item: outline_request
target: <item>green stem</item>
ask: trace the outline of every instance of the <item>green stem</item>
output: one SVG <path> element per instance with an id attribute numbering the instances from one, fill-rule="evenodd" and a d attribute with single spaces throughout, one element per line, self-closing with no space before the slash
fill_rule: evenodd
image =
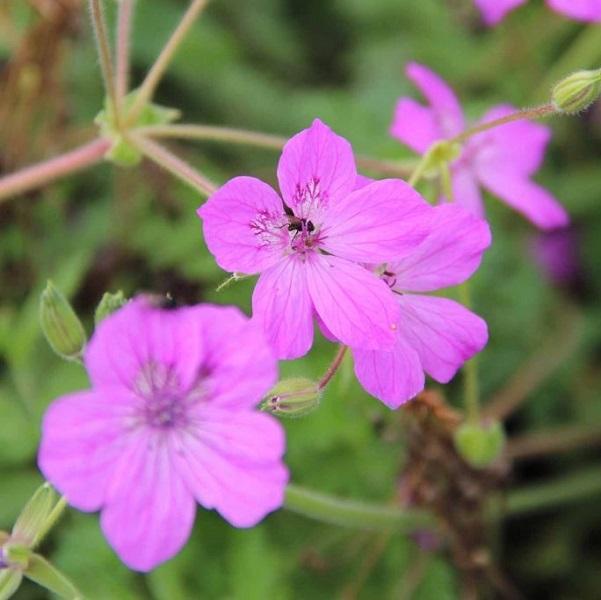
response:
<path id="1" fill-rule="evenodd" d="M 144 107 L 152 98 L 163 76 L 181 43 L 194 23 L 196 19 L 207 4 L 208 0 L 192 0 L 191 4 L 160 54 L 156 61 L 151 68 L 139 89 L 133 104 L 127 116 L 127 124 L 135 123 Z"/>
<path id="2" fill-rule="evenodd" d="M 281 150 L 287 142 L 286 137 L 226 127 L 188 124 L 150 126 L 137 129 L 137 132 L 147 137 L 170 138 L 223 142 L 276 150 Z M 366 156 L 356 156 L 357 165 L 364 170 L 376 172 L 383 175 L 406 178 L 411 174 L 413 167 L 413 161 L 409 164 L 381 160 Z"/>
<path id="3" fill-rule="evenodd" d="M 51 529 L 52 529 L 64 512 L 65 508 L 68 506 L 66 497 L 62 496 L 55 505 L 39 532 L 37 534 L 32 544 L 32 548 L 36 547 L 40 544 Z"/>
<path id="4" fill-rule="evenodd" d="M 479 386 L 478 377 L 477 358 L 475 357 L 466 362 L 463 367 L 464 387 L 464 404 L 468 421 L 473 424 L 480 424 L 480 419 Z M 469 286 L 469 282 L 464 282 L 459 288 L 460 299 L 463 305 L 470 310 L 471 307 L 471 296 Z"/>
<path id="5" fill-rule="evenodd" d="M 131 132 L 127 137 L 136 148 L 141 151 L 144 155 L 205 196 L 211 195 L 217 188 L 213 183 L 202 175 L 190 165 L 178 157 L 162 146 L 148 139 Z"/>
<path id="6" fill-rule="evenodd" d="M 415 168 L 412 172 L 408 180 L 409 185 L 414 188 L 421 179 L 429 166 L 430 160 L 430 153 L 426 152 L 421 159 Z"/>
<path id="7" fill-rule="evenodd" d="M 116 94 L 121 112 L 123 109 L 123 101 L 128 91 L 129 83 L 130 57 L 130 43 L 134 6 L 135 0 L 120 0 L 119 7 L 117 29 L 116 64 Z"/>
<path id="8" fill-rule="evenodd" d="M 318 384 L 318 389 L 323 390 L 329 383 L 336 373 L 342 362 L 344 358 L 347 351 L 347 347 L 341 344 L 338 349 L 337 353 L 334 359 L 323 376 L 320 380 Z"/>
<path id="9" fill-rule="evenodd" d="M 592 496 L 601 495 L 601 468 L 595 467 L 584 469 L 579 472 L 570 474 L 551 482 L 533 485 L 513 492 L 508 495 L 506 505 L 506 515 L 511 516 L 517 516 L 538 511 L 552 509 L 568 504 L 574 503 Z"/>
<path id="10" fill-rule="evenodd" d="M 303 488 L 296 485 L 290 484 L 286 489 L 285 507 L 291 511 L 316 520 L 336 525 L 375 530 L 393 530 L 401 532 L 411 532 L 422 528 L 435 526 L 436 520 L 427 513 L 408 509 L 404 510 L 357 501 L 338 498 Z"/>
<path id="11" fill-rule="evenodd" d="M 120 106 L 118 101 L 115 83 L 115 78 L 113 70 L 113 63 L 106 23 L 102 6 L 101 0 L 89 0 L 90 11 L 92 18 L 92 22 L 96 40 L 99 59 L 105 90 L 112 106 L 114 111 L 117 127 L 120 128 L 121 121 Z"/>
<path id="12" fill-rule="evenodd" d="M 475 135 L 511 122 L 520 120 L 539 119 L 555 114 L 557 112 L 554 106 L 550 103 L 541 105 L 531 109 L 523 109 L 504 117 L 480 124 L 468 129 L 454 137 L 447 140 L 450 143 L 463 143 Z"/>

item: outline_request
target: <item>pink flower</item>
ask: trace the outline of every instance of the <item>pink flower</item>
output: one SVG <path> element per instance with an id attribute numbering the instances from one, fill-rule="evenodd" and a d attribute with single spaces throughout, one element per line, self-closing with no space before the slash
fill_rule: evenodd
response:
<path id="1" fill-rule="evenodd" d="M 44 417 L 39 464 L 46 478 L 67 497 L 70 504 L 83 511 L 102 511 L 101 524 L 104 534 L 121 559 L 132 569 L 147 571 L 175 555 L 187 541 L 193 525 L 196 501 L 209 510 L 214 508 L 235 527 L 250 527 L 281 506 L 288 473 L 281 460 L 285 446 L 283 430 L 274 418 L 252 410 L 277 379 L 276 362 L 261 332 L 235 308 L 200 306 L 170 310 L 156 308 L 144 297 L 134 300 L 100 324 L 85 353 L 85 363 L 93 388 L 61 397 L 52 404 Z"/>
<path id="2" fill-rule="evenodd" d="M 380 263 L 405 254 L 426 236 L 431 209 L 413 189 L 400 180 L 381 180 L 354 190 L 364 180 L 358 179 L 351 146 L 345 139 L 336 135 L 318 119 L 310 127 L 294 136 L 286 145 L 279 162 L 277 175 L 283 199 L 266 183 L 252 177 L 236 177 L 219 189 L 198 212 L 204 223 L 205 241 L 221 267 L 226 270 L 248 274 L 261 274 L 253 295 L 253 317 L 262 325 L 279 358 L 294 358 L 304 355 L 312 345 L 314 315 L 318 316 L 339 340 L 346 344 L 369 349 L 392 348 L 399 323 L 399 308 L 386 284 L 360 263 Z"/>
<path id="3" fill-rule="evenodd" d="M 515 121 L 473 136 L 464 144 L 460 156 L 451 164 L 454 200 L 481 217 L 484 210 L 479 184 L 501 199 L 508 205 L 522 214 L 541 229 L 548 230 L 568 224 L 568 217 L 564 209 L 548 191 L 529 179 L 541 167 L 546 146 L 550 138 L 550 129 L 539 124 L 526 121 Z M 422 65 L 411 63 L 406 68 L 407 75 L 428 100 L 430 107 L 425 107 L 410 98 L 402 98 L 398 101 L 390 133 L 419 153 L 424 153 L 435 140 L 450 138 L 464 130 L 465 124 L 463 113 L 458 100 L 451 88 L 437 75 Z M 501 105 L 493 108 L 486 113 L 481 122 L 489 122 L 516 111 L 510 105 Z"/>
<path id="4" fill-rule="evenodd" d="M 423 390 L 425 381 L 424 371 L 441 383 L 448 382 L 464 362 L 481 350 L 486 344 L 488 336 L 486 322 L 456 302 L 445 298 L 421 294 L 462 283 L 478 268 L 484 251 L 491 243 L 489 227 L 484 220 L 474 216 L 458 205 L 445 204 L 432 209 L 435 214 L 430 235 L 410 254 L 399 260 L 385 265 L 382 276 L 394 292 L 401 311 L 401 319 L 394 349 L 390 351 L 371 351 L 353 348 L 356 375 L 364 388 L 391 408 L 397 408 Z"/>
<path id="5" fill-rule="evenodd" d="M 546 0 L 549 7 L 554 10 L 576 20 L 588 22 L 601 22 L 601 0 Z M 526 2 L 526 0 L 475 0 L 476 5 L 480 11 L 486 24 L 491 26 L 499 23 L 506 15 L 510 11 Z"/>

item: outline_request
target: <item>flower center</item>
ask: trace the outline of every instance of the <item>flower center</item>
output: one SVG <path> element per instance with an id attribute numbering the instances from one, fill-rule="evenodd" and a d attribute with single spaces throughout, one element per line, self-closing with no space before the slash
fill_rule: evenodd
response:
<path id="1" fill-rule="evenodd" d="M 147 399 L 144 409 L 144 419 L 147 425 L 153 428 L 162 429 L 168 429 L 183 426 L 186 422 L 186 408 L 182 398 L 167 392 L 168 393 L 158 393 L 153 397 Z"/>

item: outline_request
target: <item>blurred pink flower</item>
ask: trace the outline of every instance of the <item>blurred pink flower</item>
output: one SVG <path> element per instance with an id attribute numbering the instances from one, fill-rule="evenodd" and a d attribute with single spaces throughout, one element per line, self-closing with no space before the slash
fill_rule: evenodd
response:
<path id="1" fill-rule="evenodd" d="M 445 298 L 421 294 L 462 283 L 472 275 L 479 266 L 484 251 L 491 243 L 490 230 L 486 222 L 457 205 L 446 204 L 433 208 L 434 216 L 431 233 L 412 253 L 397 261 L 385 265 L 382 276 L 393 291 L 401 310 L 401 319 L 394 349 L 390 351 L 371 351 L 353 348 L 356 375 L 364 388 L 391 408 L 397 408 L 423 390 L 425 381 L 424 371 L 441 383 L 448 382 L 465 361 L 481 350 L 486 345 L 488 337 L 486 323 L 459 303 Z"/>
<path id="2" fill-rule="evenodd" d="M 508 205 L 522 214 L 541 229 L 548 230 L 566 225 L 568 221 L 567 212 L 547 190 L 529 179 L 540 168 L 551 131 L 545 126 L 527 121 L 515 121 L 473 136 L 464 144 L 459 157 L 451 164 L 454 200 L 481 217 L 484 210 L 479 184 L 501 199 Z M 427 108 L 409 97 L 398 100 L 390 134 L 422 155 L 436 140 L 454 137 L 466 128 L 462 109 L 452 89 L 437 75 L 426 67 L 416 63 L 410 63 L 406 69 L 407 76 L 420 90 L 431 105 Z M 480 122 L 488 122 L 515 112 L 514 108 L 508 105 L 499 105 L 488 111 Z"/>
<path id="3" fill-rule="evenodd" d="M 578 233 L 574 228 L 565 228 L 554 231 L 538 234 L 532 241 L 530 250 L 535 260 L 545 275 L 555 284 L 568 284 L 576 282 L 579 278 L 581 267 Z"/>
<path id="4" fill-rule="evenodd" d="M 355 190 L 365 179 L 358 179 L 351 144 L 316 119 L 312 126 L 291 138 L 284 148 L 277 171 L 282 198 L 266 183 L 252 177 L 236 177 L 225 184 L 197 211 L 203 221 L 205 241 L 220 267 L 229 271 L 260 275 L 253 296 L 253 317 L 262 325 L 279 358 L 294 358 L 304 355 L 312 345 L 314 315 L 318 316 L 335 336 L 345 344 L 373 350 L 393 347 L 399 322 L 399 307 L 386 284 L 360 263 L 380 263 L 406 254 L 426 236 L 431 208 L 409 185 L 399 180 L 375 181 Z"/>
<path id="5" fill-rule="evenodd" d="M 236 309 L 209 305 L 169 310 L 154 307 L 148 299 L 141 296 L 99 324 L 84 356 L 93 389 L 63 396 L 50 405 L 43 422 L 39 464 L 46 478 L 67 497 L 70 504 L 83 511 L 102 510 L 101 526 L 110 544 L 130 568 L 146 572 L 174 555 L 183 547 L 193 527 L 196 501 L 208 509 L 216 509 L 232 526 L 251 527 L 282 504 L 288 473 L 281 460 L 285 447 L 284 431 L 274 418 L 252 410 L 277 379 L 276 361 L 260 330 Z"/>
<path id="6" fill-rule="evenodd" d="M 563 14 L 570 18 L 581 21 L 590 22 L 601 22 L 601 0 L 547 0 L 548 6 L 555 11 Z M 510 11 L 526 2 L 526 0 L 474 0 L 477 7 L 480 11 L 486 24 L 492 26 L 498 24 L 506 15 Z"/>

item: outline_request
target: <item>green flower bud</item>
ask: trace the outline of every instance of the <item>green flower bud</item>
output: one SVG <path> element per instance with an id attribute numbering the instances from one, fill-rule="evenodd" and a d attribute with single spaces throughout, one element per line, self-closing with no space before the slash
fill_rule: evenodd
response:
<path id="1" fill-rule="evenodd" d="M 103 296 L 95 311 L 95 323 L 97 327 L 101 321 L 125 305 L 127 301 L 122 291 L 119 291 L 115 293 L 106 292 Z"/>
<path id="2" fill-rule="evenodd" d="M 290 378 L 279 382 L 271 391 L 260 407 L 263 411 L 279 416 L 290 418 L 296 418 L 304 416 L 315 410 L 319 406 L 321 398 L 321 393 L 316 382 L 305 378 Z"/>
<path id="3" fill-rule="evenodd" d="M 582 111 L 589 107 L 601 94 L 601 69 L 596 70 L 583 70 L 573 73 L 555 85 L 552 91 L 552 103 L 556 110 L 561 113 L 572 114 Z"/>
<path id="4" fill-rule="evenodd" d="M 43 530 L 48 519 L 57 500 L 57 496 L 50 484 L 45 483 L 38 489 L 27 503 L 21 512 L 16 521 L 13 528 L 11 538 L 20 543 L 32 547 Z"/>
<path id="5" fill-rule="evenodd" d="M 67 360 L 76 360 L 81 357 L 86 343 L 86 334 L 80 321 L 70 304 L 61 292 L 49 281 L 41 297 L 40 308 L 40 321 L 43 332 L 49 344 L 56 353 Z"/>
<path id="6" fill-rule="evenodd" d="M 458 452 L 466 462 L 475 468 L 484 468 L 490 465 L 499 457 L 503 450 L 505 443 L 505 434 L 502 426 L 498 421 L 489 426 L 476 425 L 468 423 L 464 424 L 457 429 L 454 436 L 455 446 Z"/>

